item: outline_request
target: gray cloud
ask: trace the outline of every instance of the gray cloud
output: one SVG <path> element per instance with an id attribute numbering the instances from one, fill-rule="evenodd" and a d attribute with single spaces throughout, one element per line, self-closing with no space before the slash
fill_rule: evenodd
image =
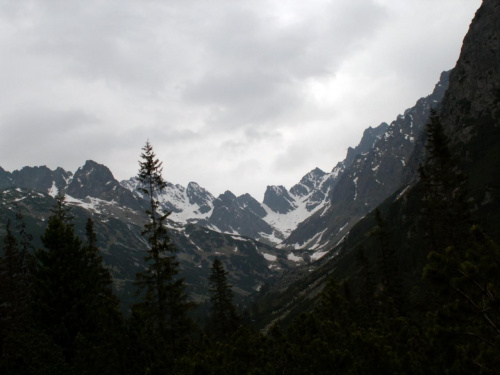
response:
<path id="1" fill-rule="evenodd" d="M 225 14 L 223 22 L 217 23 L 210 32 L 209 49 L 204 64 L 209 67 L 202 76 L 189 82 L 185 89 L 185 99 L 198 105 L 205 105 L 211 108 L 211 126 L 221 126 L 225 129 L 230 126 L 268 126 L 269 122 L 276 120 L 285 112 L 289 114 L 303 105 L 302 86 L 306 80 L 335 74 L 339 65 L 352 50 L 363 44 L 363 40 L 370 37 L 385 18 L 385 13 L 383 8 L 370 1 L 343 2 L 341 7 L 334 3 L 314 9 L 315 11 L 296 21 L 285 25 L 279 23 L 276 14 L 251 12 L 237 8 Z M 294 14 L 296 18 L 303 14 Z"/>
<path id="2" fill-rule="evenodd" d="M 471 18 L 480 1 L 458 0 L 441 2 L 384 0 L 288 1 L 173 0 L 119 1 L 34 0 L 14 1 L 0 0 L 0 159 L 4 168 L 11 169 L 40 164 L 75 169 L 89 158 L 110 166 L 117 178 L 128 178 L 136 173 L 138 156 L 145 140 L 149 138 L 164 161 L 167 180 L 183 184 L 195 180 L 216 194 L 228 189 L 240 194 L 248 192 L 260 198 L 267 184 L 293 185 L 304 174 L 316 166 L 328 171 L 343 157 L 348 146 L 356 144 L 365 128 L 393 118 L 431 90 L 441 71 L 452 67 Z"/>
<path id="3" fill-rule="evenodd" d="M 26 111 L 12 113 L 1 117 L 2 136 L 0 140 L 0 146 L 3 155 L 11 155 L 8 159 L 24 165 L 32 165 L 36 163 L 55 165 L 59 162 L 63 166 L 67 161 L 60 156 L 66 154 L 68 158 L 72 160 L 74 151 L 80 149 L 79 142 L 91 144 L 90 140 L 99 133 L 99 122 L 93 115 L 75 110 L 54 110 L 30 108 Z"/>

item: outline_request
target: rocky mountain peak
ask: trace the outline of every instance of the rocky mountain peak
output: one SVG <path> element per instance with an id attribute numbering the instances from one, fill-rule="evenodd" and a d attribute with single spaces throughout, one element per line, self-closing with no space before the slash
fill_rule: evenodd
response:
<path id="1" fill-rule="evenodd" d="M 374 147 L 377 141 L 381 139 L 386 132 L 389 126 L 386 122 L 384 122 L 374 128 L 370 127 L 364 130 L 362 138 L 360 142 L 355 148 L 349 147 L 348 149 L 346 158 L 344 162 L 345 166 L 349 167 L 355 159 L 357 155 L 359 155 L 367 152 Z"/>
<path id="2" fill-rule="evenodd" d="M 213 226 L 224 232 L 231 233 L 257 238 L 264 234 L 270 235 L 273 231 L 269 224 L 263 221 L 259 214 L 259 209 L 255 207 L 255 203 L 259 205 L 257 201 L 253 202 L 253 198 L 248 195 L 237 198 L 232 192 L 228 191 L 220 195 L 213 203 L 213 211 L 208 221 Z M 247 209 L 247 205 L 254 209 Z"/>
<path id="3" fill-rule="evenodd" d="M 100 198 L 104 194 L 116 189 L 119 184 L 114 178 L 110 170 L 105 166 L 97 163 L 91 160 L 87 160 L 85 164 L 77 170 L 70 184 L 68 185 L 67 192 L 70 196 L 77 198 L 94 197 Z"/>
<path id="4" fill-rule="evenodd" d="M 500 11 L 500 2 L 496 0 L 484 0 L 482 5 L 478 10 L 465 38 L 458 61 L 451 74 L 449 88 L 443 100 L 443 110 L 440 116 L 445 119 L 443 123 L 445 130 L 455 143 L 465 144 L 475 135 L 483 130 L 477 124 L 492 124 L 497 127 L 500 123 L 500 19 L 498 15 Z M 454 117 L 450 115 L 456 112 L 460 110 L 460 116 Z"/>
<path id="5" fill-rule="evenodd" d="M 294 195 L 300 197 L 304 196 L 310 193 L 315 189 L 319 189 L 324 177 L 327 174 L 319 168 L 315 168 L 315 169 L 306 174 L 300 181 L 300 182 L 292 187 L 289 191 Z"/>
<path id="6" fill-rule="evenodd" d="M 0 186 L 3 187 L 16 186 L 22 188 L 31 189 L 52 195 L 56 194 L 58 190 L 64 190 L 69 179 L 71 179 L 72 174 L 59 167 L 54 171 L 45 166 L 30 167 L 26 166 L 20 170 L 16 170 L 11 173 L 4 171 L 0 175 Z"/>
<path id="7" fill-rule="evenodd" d="M 12 178 L 10 173 L 6 171 L 1 167 L 0 168 L 0 189 L 8 188 L 8 187 L 12 186 Z"/>
<path id="8" fill-rule="evenodd" d="M 106 166 L 102 164 L 100 164 L 92 160 L 87 160 L 84 165 L 80 168 L 83 172 L 88 173 L 97 173 L 110 179 L 115 180 L 113 175 L 109 168 Z"/>
<path id="9" fill-rule="evenodd" d="M 338 162 L 336 166 L 332 169 L 331 173 L 335 178 L 339 177 L 341 173 L 345 170 L 345 163 L 343 162 Z"/>
<path id="10" fill-rule="evenodd" d="M 186 189 L 186 195 L 190 204 L 199 206 L 199 212 L 202 214 L 209 212 L 211 209 L 211 205 L 215 198 L 214 198 L 212 194 L 205 189 L 201 187 L 195 182 L 190 182 Z"/>
<path id="11" fill-rule="evenodd" d="M 269 207 L 272 211 L 283 214 L 287 213 L 291 211 L 295 208 L 294 200 L 284 186 L 268 186 L 264 195 L 264 199 L 263 203 Z"/>
<path id="12" fill-rule="evenodd" d="M 87 160 L 85 164 L 76 171 L 66 190 L 66 194 L 77 199 L 95 198 L 110 202 L 115 202 L 124 206 L 136 209 L 140 209 L 140 204 L 130 191 L 122 186 L 114 177 L 108 167 L 91 160 Z"/>
<path id="13" fill-rule="evenodd" d="M 266 215 L 267 217 L 267 212 L 265 210 L 257 200 L 253 198 L 250 194 L 247 193 L 237 198 L 237 200 L 241 208 L 244 209 L 248 210 L 257 216 L 263 219 Z"/>
<path id="14" fill-rule="evenodd" d="M 225 203 L 228 202 L 233 202 L 236 200 L 236 196 L 230 191 L 228 190 L 221 194 L 219 195 L 218 199 Z"/>

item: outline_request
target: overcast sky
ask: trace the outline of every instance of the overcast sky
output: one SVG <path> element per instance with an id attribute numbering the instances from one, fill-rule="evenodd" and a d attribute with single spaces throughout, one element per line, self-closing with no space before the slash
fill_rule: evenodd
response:
<path id="1" fill-rule="evenodd" d="M 73 172 L 89 159 L 108 166 L 119 181 L 136 175 L 141 148 L 148 138 L 164 165 L 165 180 L 185 186 L 191 181 L 196 181 L 216 196 L 228 189 L 237 195 L 248 192 L 261 202 L 267 185 L 283 185 L 289 188 L 316 166 L 328 172 L 345 156 L 347 147 L 357 145 L 365 128 L 392 121 L 419 98 L 430 94 L 442 71 L 454 67 L 461 45 L 480 0 L 255 0 L 249 1 L 227 0 L 85 0 L 0 0 L 0 166 L 9 171 L 26 166 L 46 165 L 53 170 L 59 166 Z"/>

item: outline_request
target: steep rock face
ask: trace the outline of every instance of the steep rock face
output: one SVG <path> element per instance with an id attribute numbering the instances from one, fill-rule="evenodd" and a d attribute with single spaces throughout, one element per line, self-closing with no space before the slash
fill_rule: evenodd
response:
<path id="1" fill-rule="evenodd" d="M 106 167 L 88 159 L 85 164 L 76 171 L 74 177 L 68 186 L 67 191 L 68 194 L 76 198 L 84 198 L 88 196 L 95 197 L 100 197 L 104 195 L 108 195 L 109 191 L 116 190 L 116 186 L 117 182 L 114 178 L 110 170 Z"/>
<path id="2" fill-rule="evenodd" d="M 83 167 L 78 169 L 67 187 L 66 192 L 69 196 L 79 199 L 83 199 L 89 197 L 101 199 L 109 202 L 113 201 L 121 205 L 135 209 L 142 208 L 136 198 L 132 195 L 130 191 L 121 186 L 119 182 L 114 178 L 110 170 L 105 166 L 90 160 L 88 160 Z"/>
<path id="3" fill-rule="evenodd" d="M 447 132 L 454 142 L 467 143 L 481 126 L 483 121 L 493 126 L 500 126 L 500 81 L 499 77 L 500 55 L 500 19 L 499 15 L 500 2 L 493 0 L 484 0 L 482 5 L 477 12 L 464 41 L 460 56 L 450 78 L 450 87 L 443 101 L 443 108 L 442 112 L 443 124 Z"/>
<path id="4" fill-rule="evenodd" d="M 316 168 L 304 176 L 299 183 L 293 186 L 290 190 L 291 195 L 297 200 L 304 202 L 306 210 L 310 212 L 326 201 L 330 189 L 335 182 L 335 176 L 331 174 L 328 174 L 318 168 Z M 298 203 L 294 206 L 298 207 Z"/>
<path id="5" fill-rule="evenodd" d="M 2 168 L 0 166 L 0 189 L 4 189 L 13 186 L 13 183 L 11 173 L 6 171 Z"/>
<path id="6" fill-rule="evenodd" d="M 54 172 L 44 165 L 39 167 L 24 167 L 20 170 L 16 170 L 11 173 L 0 168 L 0 188 L 15 186 L 20 188 L 31 189 L 54 196 L 57 192 L 59 190 L 63 191 L 66 187 L 67 183 L 71 180 L 72 173 L 68 172 L 61 168 L 57 168 Z"/>
<path id="7" fill-rule="evenodd" d="M 268 186 L 264 195 L 264 199 L 263 203 L 269 207 L 273 211 L 278 213 L 285 214 L 295 209 L 294 200 L 290 195 L 284 186 Z"/>
<path id="8" fill-rule="evenodd" d="M 254 206 L 254 210 L 247 209 L 248 205 L 245 205 L 245 202 L 255 203 L 248 199 L 248 197 L 238 198 L 230 191 L 226 191 L 225 193 L 220 195 L 213 203 L 213 211 L 208 221 L 209 224 L 221 231 L 229 233 L 233 233 L 254 238 L 259 238 L 264 234 L 269 235 L 273 233 L 273 228 L 267 223 L 259 217 L 258 212 Z"/>
<path id="9" fill-rule="evenodd" d="M 171 212 L 175 214 L 181 214 L 186 204 L 186 189 L 182 186 L 178 184 L 174 184 L 166 181 L 166 190 L 160 193 L 158 198 L 161 206 L 163 210 Z M 141 192 L 139 196 L 146 198 Z"/>
<path id="10" fill-rule="evenodd" d="M 309 194 L 313 190 L 317 190 L 320 188 L 319 184 L 321 179 L 327 174 L 318 168 L 316 168 L 310 172 L 303 177 L 299 183 L 295 185 L 290 189 L 290 193 L 296 196 L 301 197 Z"/>
<path id="11" fill-rule="evenodd" d="M 201 187 L 195 182 L 190 182 L 186 189 L 186 195 L 190 204 L 193 205 L 197 205 L 199 208 L 199 212 L 202 214 L 208 213 L 212 208 L 212 204 L 214 197 L 205 189 Z"/>
<path id="12" fill-rule="evenodd" d="M 334 246 L 347 233 L 351 226 L 396 190 L 406 178 L 405 168 L 414 150 L 416 141 L 422 133 L 431 108 L 436 107 L 442 99 L 448 84 L 449 73 L 444 71 L 432 94 L 425 98 L 418 100 L 415 106 L 407 110 L 388 126 L 382 124 L 377 128 L 366 131 L 359 146 L 352 150 L 358 150 L 362 152 L 354 157 L 351 150 L 343 165 L 351 163 L 342 174 L 331 193 L 330 204 L 328 208 L 319 210 L 298 226 L 283 243 L 284 247 L 321 249 Z M 352 159 L 349 163 L 348 157 Z"/>
<path id="13" fill-rule="evenodd" d="M 461 160 L 469 181 L 469 191 L 474 201 L 477 219 L 482 227 L 487 230 L 493 238 L 500 242 L 500 78 L 500 2 L 496 0 L 484 0 L 482 5 L 478 10 L 465 38 L 458 61 L 451 75 L 449 89 L 444 98 L 440 117 L 445 131 L 452 142 L 452 147 L 456 157 Z"/>
<path id="14" fill-rule="evenodd" d="M 247 193 L 237 198 L 238 203 L 240 207 L 246 210 L 248 210 L 257 216 L 261 218 L 264 218 L 267 214 L 267 213 L 260 203 L 256 200 L 249 194 Z"/>
<path id="15" fill-rule="evenodd" d="M 370 127 L 364 130 L 362 138 L 359 144 L 355 148 L 349 147 L 347 153 L 344 163 L 345 167 L 349 167 L 353 162 L 358 155 L 368 152 L 373 149 L 375 145 L 384 135 L 387 130 L 389 125 L 385 122 L 374 128 Z"/>
<path id="16" fill-rule="evenodd" d="M 295 196 L 298 199 L 305 197 L 302 201 L 305 205 L 306 211 L 311 212 L 321 206 L 329 203 L 330 198 L 330 194 L 338 181 L 341 174 L 344 170 L 344 163 L 339 163 L 337 167 L 330 173 L 324 173 L 321 169 L 317 168 L 305 175 L 298 184 L 294 185 L 290 190 L 291 194 Z"/>

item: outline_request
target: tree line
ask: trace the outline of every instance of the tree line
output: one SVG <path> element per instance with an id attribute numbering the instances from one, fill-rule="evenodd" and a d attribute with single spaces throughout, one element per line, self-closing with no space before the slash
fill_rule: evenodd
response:
<path id="1" fill-rule="evenodd" d="M 112 288 L 112 277 L 101 261 L 92 219 L 87 221 L 85 241 L 77 237 L 63 195 L 59 195 L 42 238 L 44 248 L 33 250 L 21 217 L 15 235 L 11 222 L 7 223 L 0 269 L 0 374 L 361 374 L 466 374 L 500 374 L 500 249 L 473 221 L 467 199 L 466 179 L 450 150 L 437 113 L 432 112 L 427 128 L 427 160 L 420 168 L 420 180 L 412 193 L 419 202 L 417 226 L 418 241 L 412 241 L 411 250 L 422 255 L 413 267 L 417 276 L 409 283 L 403 274 L 394 226 L 378 209 L 373 213 L 374 225 L 369 235 L 370 248 L 356 247 L 357 274 L 345 280 L 330 280 L 312 309 L 285 325 L 277 322 L 264 333 L 255 330 L 242 319 L 232 302 L 232 290 L 221 260 L 214 258 L 210 279 L 210 318 L 202 329 L 191 319 L 189 313 L 195 306 L 188 298 L 173 244 L 165 227 L 169 213 L 161 212 L 157 196 L 165 187 L 161 164 L 148 141 L 142 150 L 138 177 L 142 193 L 148 198 L 147 221 L 142 232 L 149 245 L 145 252 L 147 267 L 135 277 L 139 302 L 132 305 L 130 316 L 123 316 Z"/>
<path id="2" fill-rule="evenodd" d="M 71 212 L 65 202 L 65 194 L 58 194 L 42 237 L 43 249 L 33 249 L 22 215 L 18 213 L 16 229 L 8 220 L 0 262 L 0 374 L 158 374 L 183 372 L 191 366 L 188 355 L 205 341 L 219 340 L 236 330 L 239 319 L 232 301 L 231 287 L 227 282 L 227 274 L 218 258 L 214 260 L 210 279 L 212 308 L 209 327 L 219 327 L 205 331 L 196 326 L 188 313 L 195 306 L 188 299 L 183 278 L 179 276 L 179 265 L 175 255 L 176 250 L 166 230 L 166 222 L 169 212 L 161 213 L 157 196 L 167 186 L 162 176 L 162 164 L 156 157 L 151 145 L 148 141 L 142 151 L 138 176 L 141 192 L 148 198 L 147 217 L 142 233 L 149 245 L 145 252 L 146 268 L 136 275 L 138 301 L 131 306 L 130 316 L 125 317 L 120 310 L 119 301 L 113 291 L 113 280 L 100 255 L 93 221 L 90 217 L 86 224 L 86 235 L 84 241 L 76 235 Z"/>

